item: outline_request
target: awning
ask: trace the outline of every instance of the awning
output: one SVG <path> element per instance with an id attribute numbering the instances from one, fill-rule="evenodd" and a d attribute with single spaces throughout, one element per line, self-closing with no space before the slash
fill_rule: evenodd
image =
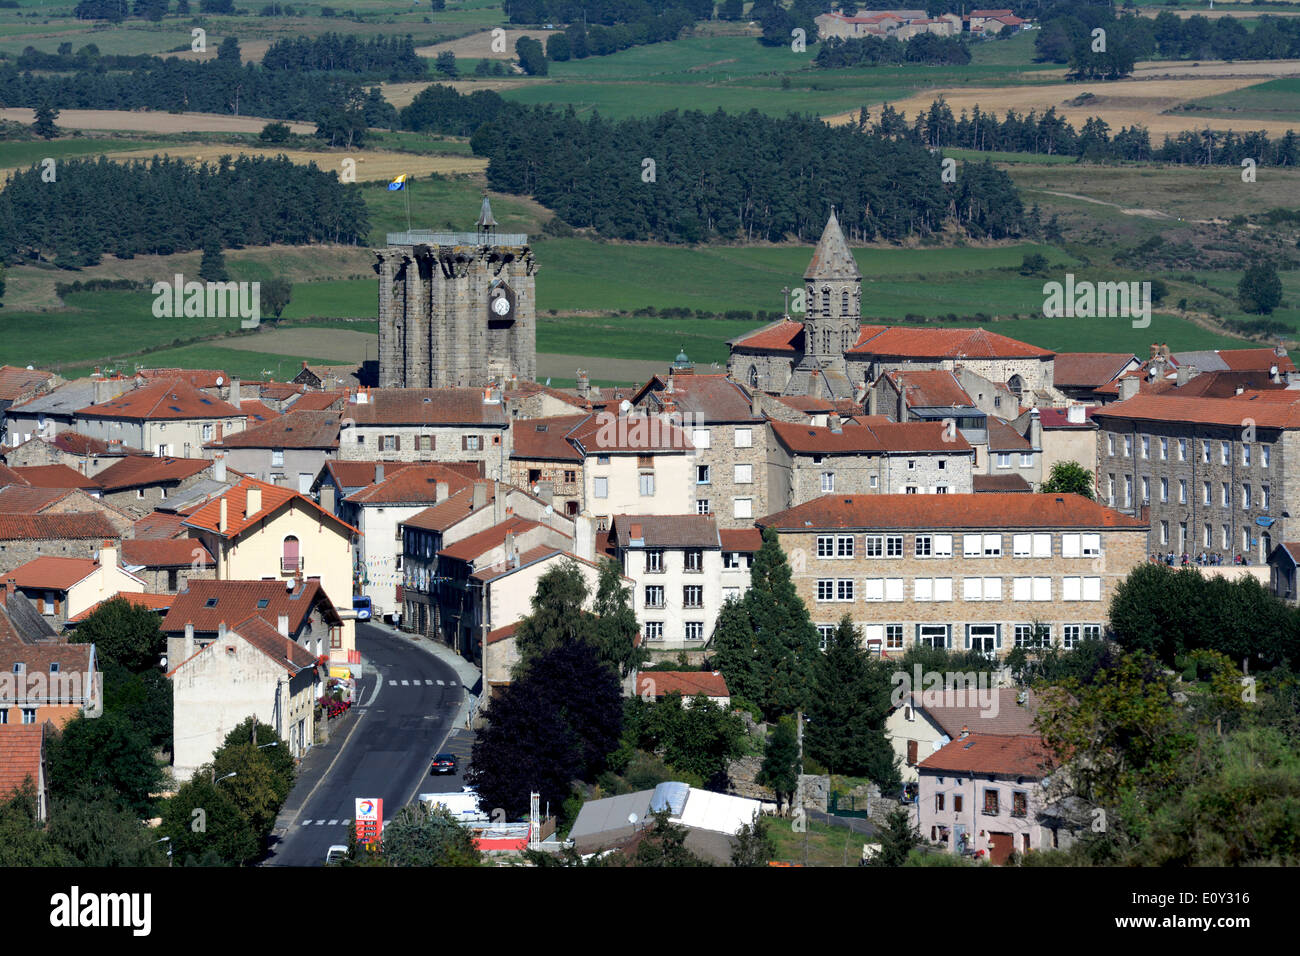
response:
<path id="1" fill-rule="evenodd" d="M 1270 527 L 1274 523 L 1276 519 L 1265 516 L 1258 516 L 1255 520 L 1256 524 L 1263 527 Z"/>

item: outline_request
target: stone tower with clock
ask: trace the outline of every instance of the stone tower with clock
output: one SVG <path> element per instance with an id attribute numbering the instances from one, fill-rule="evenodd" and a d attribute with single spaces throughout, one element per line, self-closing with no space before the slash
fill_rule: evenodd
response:
<path id="1" fill-rule="evenodd" d="M 530 380 L 536 377 L 535 259 L 525 235 L 500 235 L 486 196 L 473 233 L 442 233 L 415 231 L 388 234 L 386 248 L 374 250 L 379 284 L 379 387 L 475 387 L 514 376 Z"/>

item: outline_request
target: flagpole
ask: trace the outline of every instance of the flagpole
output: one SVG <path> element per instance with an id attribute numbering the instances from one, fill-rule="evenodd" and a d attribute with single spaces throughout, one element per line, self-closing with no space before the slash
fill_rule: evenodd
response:
<path id="1" fill-rule="evenodd" d="M 408 226 L 408 232 L 412 231 L 411 230 L 410 206 L 409 199 L 409 179 L 403 181 L 403 190 L 406 202 L 406 210 Z"/>

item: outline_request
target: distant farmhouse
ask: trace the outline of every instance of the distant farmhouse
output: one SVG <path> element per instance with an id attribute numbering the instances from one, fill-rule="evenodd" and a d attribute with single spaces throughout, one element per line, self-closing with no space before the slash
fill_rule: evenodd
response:
<path id="1" fill-rule="evenodd" d="M 1030 22 L 1013 15 L 1010 9 L 976 10 L 963 17 L 952 13 L 930 17 L 925 10 L 860 10 L 853 17 L 836 12 L 825 13 L 815 18 L 820 39 L 838 38 L 845 39 L 872 37 L 905 40 L 926 33 L 938 36 L 956 36 L 966 31 L 973 35 L 989 35 L 1029 28 Z"/>

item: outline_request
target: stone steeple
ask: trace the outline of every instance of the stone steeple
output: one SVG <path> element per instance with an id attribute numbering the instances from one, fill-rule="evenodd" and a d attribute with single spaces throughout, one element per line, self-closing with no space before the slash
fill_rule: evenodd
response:
<path id="1" fill-rule="evenodd" d="M 851 253 L 832 207 L 827 224 L 816 247 L 808 268 L 804 276 L 805 280 L 836 279 L 860 280 L 861 274 Z"/>

